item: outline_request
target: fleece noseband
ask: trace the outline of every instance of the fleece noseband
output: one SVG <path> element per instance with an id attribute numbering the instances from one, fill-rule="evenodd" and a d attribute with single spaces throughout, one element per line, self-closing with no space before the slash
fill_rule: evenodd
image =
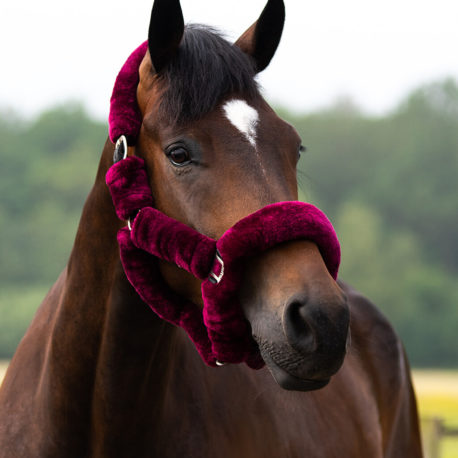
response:
<path id="1" fill-rule="evenodd" d="M 137 292 L 159 317 L 185 330 L 195 345 L 203 360 L 212 367 L 223 363 L 237 363 L 244 362 L 254 369 L 264 366 L 257 344 L 252 337 L 250 325 L 244 316 L 237 296 L 243 277 L 243 267 L 247 259 L 284 242 L 303 239 L 311 240 L 316 244 L 331 275 L 336 280 L 340 259 L 340 246 L 332 226 L 324 213 L 312 205 L 300 202 L 282 202 L 271 204 L 244 218 L 229 229 L 216 241 L 155 209 L 144 162 L 140 157 L 132 156 L 118 161 L 108 171 L 106 179 L 118 217 L 130 224 L 117 232 L 121 259 L 126 276 Z M 121 129 L 132 138 L 136 136 L 141 122 L 136 104 L 132 105 L 132 97 L 138 83 L 138 67 L 146 51 L 144 44 L 131 55 L 118 76 L 113 93 L 110 115 L 110 136 L 113 142 Z M 166 285 L 159 271 L 158 259 L 172 263 L 187 271 L 202 281 L 203 310 L 187 299 L 176 294 Z M 128 145 L 120 143 L 114 153 L 121 147 L 125 150 Z"/>

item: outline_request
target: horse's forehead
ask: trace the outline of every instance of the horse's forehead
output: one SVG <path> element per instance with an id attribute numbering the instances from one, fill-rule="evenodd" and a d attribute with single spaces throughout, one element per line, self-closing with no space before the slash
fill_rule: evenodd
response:
<path id="1" fill-rule="evenodd" d="M 238 129 L 250 143 L 254 147 L 256 147 L 257 130 L 259 121 L 259 114 L 257 110 L 242 99 L 231 99 L 223 104 L 222 109 L 226 117 L 234 127 Z"/>

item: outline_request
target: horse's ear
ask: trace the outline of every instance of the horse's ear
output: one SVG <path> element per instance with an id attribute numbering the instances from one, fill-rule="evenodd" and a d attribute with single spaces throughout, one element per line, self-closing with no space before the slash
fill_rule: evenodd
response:
<path id="1" fill-rule="evenodd" d="M 156 72 L 160 72 L 174 56 L 182 39 L 184 31 L 184 23 L 183 16 L 179 0 L 155 0 L 152 10 L 148 38 L 148 45 L 154 70 Z"/>
<path id="2" fill-rule="evenodd" d="M 254 59 L 256 66 L 256 71 L 260 72 L 266 68 L 274 55 L 280 41 L 283 29 L 285 17 L 285 9 L 283 0 L 269 0 L 258 20 L 237 40 L 235 44 Z"/>

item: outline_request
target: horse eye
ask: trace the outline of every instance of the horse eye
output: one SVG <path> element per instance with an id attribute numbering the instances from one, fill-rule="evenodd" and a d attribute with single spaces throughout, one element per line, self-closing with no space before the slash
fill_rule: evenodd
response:
<path id="1" fill-rule="evenodd" d="M 169 159 L 173 165 L 178 166 L 183 166 L 188 164 L 191 162 L 191 158 L 189 152 L 184 148 L 180 146 L 175 148 L 168 152 L 168 155 Z"/>

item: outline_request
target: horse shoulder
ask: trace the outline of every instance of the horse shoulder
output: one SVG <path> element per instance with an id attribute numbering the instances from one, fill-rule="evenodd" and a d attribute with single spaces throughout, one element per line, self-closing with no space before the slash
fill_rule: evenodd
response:
<path id="1" fill-rule="evenodd" d="M 370 381 L 370 385 L 377 403 L 385 457 L 422 457 L 417 409 L 408 360 L 402 343 L 389 321 L 374 304 L 358 292 L 342 282 L 340 285 L 348 297 L 351 313 L 351 347 L 350 354 L 356 357 Z"/>

